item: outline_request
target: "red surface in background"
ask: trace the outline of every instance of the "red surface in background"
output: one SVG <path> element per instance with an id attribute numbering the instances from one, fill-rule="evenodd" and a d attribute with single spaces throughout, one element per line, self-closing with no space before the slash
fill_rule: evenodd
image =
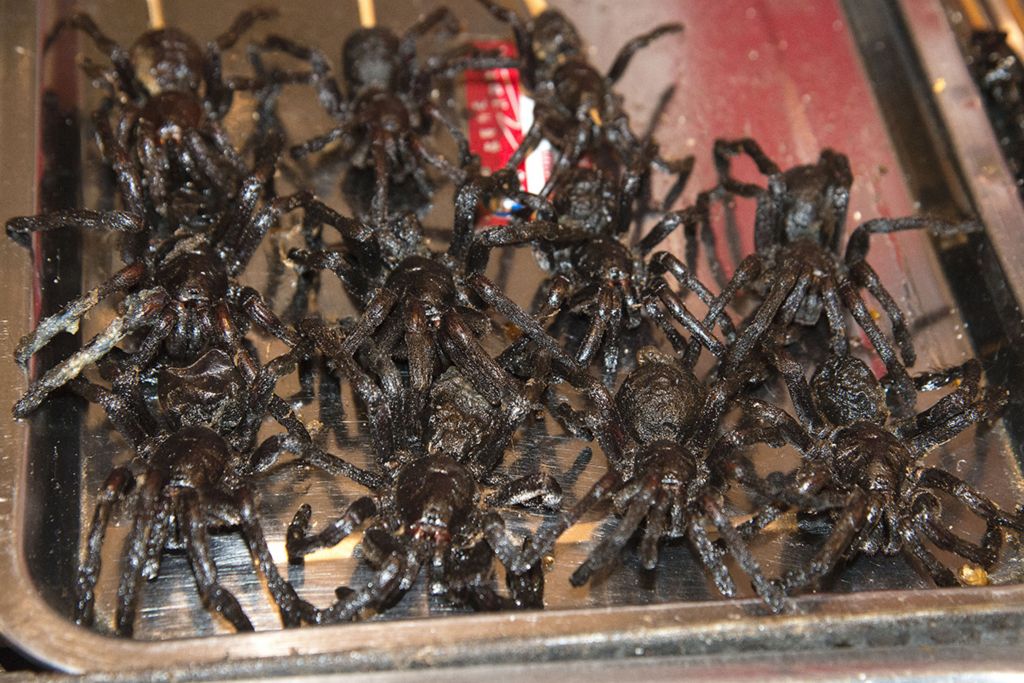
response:
<path id="1" fill-rule="evenodd" d="M 482 171 L 488 174 L 503 167 L 521 143 L 525 133 L 521 124 L 519 107 L 520 83 L 517 69 L 503 68 L 497 69 L 467 71 L 465 76 L 466 104 L 469 112 L 468 137 L 471 151 L 480 157 Z M 513 43 L 506 41 L 475 41 L 472 46 L 482 51 L 496 51 L 505 57 L 516 57 L 516 51 Z"/>

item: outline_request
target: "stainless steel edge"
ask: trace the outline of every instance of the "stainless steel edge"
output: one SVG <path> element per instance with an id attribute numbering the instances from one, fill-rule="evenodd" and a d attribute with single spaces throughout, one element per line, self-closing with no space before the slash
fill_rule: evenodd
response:
<path id="1" fill-rule="evenodd" d="M 908 28 L 927 80 L 931 84 L 935 102 L 962 167 L 963 175 L 976 207 L 1017 304 L 1024 302 L 1024 250 L 1020 246 L 1024 205 L 993 133 L 978 91 L 965 65 L 953 31 L 948 22 L 941 2 L 923 2 L 919 0 L 899 0 L 898 4 L 907 22 Z"/>

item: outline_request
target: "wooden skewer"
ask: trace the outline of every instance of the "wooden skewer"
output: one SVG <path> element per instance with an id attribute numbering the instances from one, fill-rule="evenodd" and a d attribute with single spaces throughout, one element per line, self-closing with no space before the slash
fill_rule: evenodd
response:
<path id="1" fill-rule="evenodd" d="M 549 7 L 547 0 L 524 0 L 527 7 L 528 13 L 532 16 L 536 16 L 546 11 Z"/>
<path id="2" fill-rule="evenodd" d="M 150 28 L 154 30 L 162 30 L 166 25 L 162 0 L 146 0 Z"/>
<path id="3" fill-rule="evenodd" d="M 359 21 L 362 28 L 372 28 L 376 26 L 376 17 L 374 0 L 358 0 Z"/>
<path id="4" fill-rule="evenodd" d="M 961 0 L 960 4 L 962 8 L 964 18 L 966 19 L 972 30 L 976 31 L 981 30 L 987 30 L 991 28 L 991 23 L 984 8 L 980 4 L 977 0 Z"/>

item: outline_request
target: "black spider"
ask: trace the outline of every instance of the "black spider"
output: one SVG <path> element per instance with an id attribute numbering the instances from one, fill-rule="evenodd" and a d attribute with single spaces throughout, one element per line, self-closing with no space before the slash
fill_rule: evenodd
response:
<path id="1" fill-rule="evenodd" d="M 221 73 L 220 52 L 234 45 L 255 22 L 276 16 L 276 10 L 252 9 L 240 13 L 228 30 L 207 45 L 205 52 L 191 36 L 173 27 L 148 30 L 126 49 L 105 35 L 88 14 L 76 13 L 59 20 L 43 44 L 46 50 L 66 28 L 84 31 L 113 64 L 113 72 L 105 76 L 110 85 L 110 95 L 94 116 L 99 147 L 106 160 L 112 164 L 126 209 L 138 216 L 146 217 L 148 225 L 159 226 L 165 218 L 171 231 L 187 218 L 202 224 L 230 203 L 240 179 L 246 175 L 245 166 L 219 124 L 230 108 L 234 92 L 241 87 L 255 87 L 241 79 L 226 84 Z M 109 118 L 112 111 L 115 115 L 113 127 Z M 104 74 L 101 69 L 92 68 L 93 73 Z"/>
<path id="2" fill-rule="evenodd" d="M 514 12 L 498 5 L 491 0 L 479 0 L 492 15 L 512 27 L 519 53 L 521 78 L 535 99 L 535 119 L 519 147 L 505 167 L 514 170 L 546 138 L 560 153 L 548 182 L 541 194 L 546 195 L 569 169 L 575 167 L 587 155 L 600 167 L 610 171 L 636 164 L 638 157 L 647 154 L 641 139 L 631 129 L 619 95 L 612 88 L 625 71 L 636 52 L 661 36 L 682 31 L 683 25 L 676 23 L 665 24 L 631 40 L 620 50 L 607 74 L 600 73 L 586 58 L 586 49 L 576 29 L 565 15 L 554 9 L 547 9 L 526 23 Z M 654 146 L 645 162 L 648 168 L 653 164 L 679 177 L 666 197 L 665 206 L 670 206 L 678 196 L 692 169 L 693 157 L 671 161 L 663 160 Z"/>
<path id="3" fill-rule="evenodd" d="M 456 603 L 487 610 L 543 606 L 543 573 L 538 568 L 509 579 L 510 597 L 503 597 L 494 590 L 494 556 L 511 556 L 516 550 L 504 529 L 504 523 L 497 513 L 481 508 L 479 487 L 469 470 L 445 455 L 405 456 L 406 461 L 392 473 L 376 504 L 370 497 L 359 499 L 339 518 L 314 535 L 307 535 L 311 512 L 309 506 L 301 506 L 289 528 L 287 544 L 290 559 L 294 562 L 318 548 L 336 544 L 371 515 L 376 521 L 364 532 L 361 544 L 362 557 L 379 570 L 366 587 L 358 590 L 340 589 L 338 602 L 303 618 L 320 624 L 352 620 L 368 609 L 383 610 L 396 603 L 415 583 L 420 572 L 427 568 L 430 594 L 445 596 Z"/>
<path id="4" fill-rule="evenodd" d="M 219 583 L 208 537 L 209 531 L 239 529 L 258 571 L 264 576 L 286 626 L 297 626 L 305 606 L 277 571 L 260 528 L 252 485 L 255 477 L 270 467 L 284 449 L 282 439 L 274 436 L 255 446 L 255 433 L 268 411 L 276 382 L 296 366 L 292 351 L 260 368 L 255 379 L 248 384 L 226 354 L 214 348 L 189 367 L 165 367 L 160 371 L 158 427 L 143 424 L 147 408 L 80 377 L 73 381 L 75 390 L 103 407 L 114 425 L 129 439 L 145 467 L 141 480 L 127 467 L 114 467 L 99 494 L 76 584 L 75 622 L 88 625 L 94 621 L 95 585 L 99 575 L 104 534 L 115 508 L 121 500 L 128 499 L 133 506 L 132 527 L 122 552 L 123 565 L 118 592 L 115 631 L 118 635 L 131 636 L 143 579 L 156 580 L 165 550 L 186 552 L 204 604 L 227 619 L 238 630 L 252 630 L 252 625 L 234 596 Z"/>
<path id="5" fill-rule="evenodd" d="M 834 356 L 818 368 L 808 386 L 801 366 L 781 351 L 774 352 L 774 362 L 786 380 L 799 420 L 777 408 L 756 400 L 747 401 L 748 412 L 756 417 L 756 424 L 734 431 L 714 448 L 731 467 L 733 476 L 768 501 L 765 507 L 740 529 L 748 537 L 791 508 L 831 520 L 831 533 L 816 555 L 804 566 L 789 571 L 778 584 L 788 592 L 811 587 L 829 576 L 842 561 L 859 553 L 902 555 L 939 586 L 959 585 L 956 575 L 942 564 L 925 545 L 925 540 L 987 569 L 996 561 L 1001 539 L 999 527 L 1024 530 L 1024 516 L 1007 513 L 963 481 L 942 469 L 921 465 L 924 455 L 975 424 L 994 420 L 1005 406 L 1006 392 L 1001 389 L 980 389 L 981 365 L 973 359 L 951 370 L 917 376 L 917 389 L 933 390 L 955 382 L 955 390 L 912 418 L 892 421 L 882 386 L 863 362 L 852 356 Z M 804 462 L 791 474 L 760 480 L 749 460 L 737 454 L 736 450 L 761 441 L 774 445 L 791 444 L 802 454 Z M 948 494 L 988 524 L 981 546 L 955 535 L 943 520 L 940 494 Z"/>
<path id="6" fill-rule="evenodd" d="M 715 252 L 708 210 L 711 195 L 704 193 L 698 200 L 698 221 L 687 224 L 687 266 L 695 270 L 698 229 L 711 265 L 724 289 L 722 299 L 726 302 L 744 286 L 752 286 L 763 299 L 726 358 L 722 371 L 727 376 L 765 339 L 776 336 L 776 328 L 792 332 L 794 323 L 804 326 L 816 325 L 823 309 L 829 322 L 831 352 L 845 355 L 849 346 L 844 309 L 850 312 L 867 335 L 887 369 L 894 402 L 904 410 L 913 405 L 916 393 L 904 365 L 911 366 L 917 360 L 904 315 L 866 259 L 871 234 L 926 228 L 934 234 L 956 234 L 980 229 L 976 222 L 953 224 L 927 217 L 870 220 L 858 226 L 849 236 L 843 260 L 839 256 L 839 240 L 845 223 L 852 177 L 847 157 L 826 148 L 815 163 L 781 171 L 753 139 L 745 138 L 733 141 L 717 140 L 713 150 L 719 177 L 718 194 L 756 198 L 755 253 L 743 260 L 731 281 L 726 285 Z M 739 182 L 730 175 L 730 158 L 741 153 L 748 154 L 768 180 L 767 187 Z M 902 364 L 858 292 L 866 288 L 889 317 Z"/>
<path id="7" fill-rule="evenodd" d="M 655 569 L 661 540 L 686 538 L 723 596 L 735 596 L 736 588 L 724 560 L 728 553 L 751 578 L 756 592 L 776 612 L 784 608 L 783 594 L 767 580 L 754 557 L 724 511 L 724 494 L 728 485 L 724 460 L 706 457 L 707 450 L 732 396 L 744 381 L 743 375 L 720 381 L 708 388 L 675 359 L 648 346 L 637 353 L 638 367 L 627 376 L 612 402 L 606 402 L 597 415 L 587 420 L 598 434 L 603 434 L 602 444 L 609 461 L 609 469 L 572 509 L 564 511 L 555 525 L 542 529 L 517 557 L 504 559 L 514 572 L 529 570 L 554 547 L 556 539 L 593 507 L 610 499 L 621 518 L 612 531 L 593 550 L 569 580 L 577 587 L 586 583 L 594 573 L 617 562 L 623 547 L 644 523 L 639 550 L 642 566 Z M 710 540 L 705 526 L 711 523 L 724 545 L 724 549 Z"/>
<path id="8" fill-rule="evenodd" d="M 651 285 L 685 327 L 719 356 L 724 348 L 703 323 L 690 314 L 679 297 L 665 287 L 663 279 L 651 277 L 664 269 L 659 267 L 652 274 L 644 258 L 678 226 L 694 219 L 685 212 L 669 212 L 637 243 L 628 246 L 620 237 L 630 229 L 639 169 L 629 169 L 618 184 L 596 169 L 577 168 L 566 174 L 556 187 L 553 199 L 554 221 L 543 219 L 529 223 L 514 221 L 476 234 L 469 269 L 483 271 L 489 251 L 494 247 L 530 243 L 535 245 L 542 266 L 554 275 L 543 296 L 544 308 L 536 312 L 538 318 L 554 317 L 557 312 L 582 311 L 587 319 L 587 327 L 574 358 L 583 367 L 588 367 L 600 353 L 606 377 L 611 382 L 619 365 L 621 338 L 624 332 L 638 327 L 645 312 L 643 292 Z M 709 306 L 716 302 L 708 289 L 679 265 L 671 270 L 689 290 L 695 291 Z M 686 346 L 681 337 L 670 329 L 658 307 L 647 306 L 646 310 L 659 321 L 679 350 Z M 728 333 L 733 333 L 731 322 L 719 306 L 712 320 L 719 322 Z"/>
<path id="9" fill-rule="evenodd" d="M 360 28 L 347 37 L 342 47 L 342 72 L 344 76 L 344 94 L 331 74 L 328 61 L 321 52 L 277 35 L 268 37 L 261 48 L 282 51 L 310 63 L 312 70 L 311 83 L 317 90 L 321 104 L 337 122 L 336 128 L 291 149 L 294 158 L 301 158 L 340 139 L 350 169 L 343 184 L 355 215 L 378 228 L 387 224 L 390 212 L 420 211 L 432 199 L 435 190 L 425 168 L 434 167 L 456 184 L 464 182 L 475 161 L 459 125 L 449 120 L 429 96 L 437 78 L 448 78 L 463 69 L 487 67 L 496 60 L 468 54 L 460 58 L 431 58 L 418 65 L 416 58 L 416 40 L 440 25 L 448 35 L 459 30 L 458 21 L 448 8 L 438 8 L 400 36 L 385 27 Z M 458 166 L 428 148 L 425 142 L 434 122 L 440 123 L 456 141 L 459 151 Z"/>
<path id="10" fill-rule="evenodd" d="M 273 172 L 275 156 L 272 149 L 244 183 L 247 189 L 211 230 L 192 234 L 187 229 L 151 245 L 141 257 L 37 325 L 36 329 L 20 341 L 15 358 L 22 364 L 60 332 L 76 330 L 81 318 L 103 299 L 115 293 L 126 293 L 122 313 L 81 349 L 33 383 L 13 409 L 17 417 L 27 416 L 53 391 L 78 375 L 85 367 L 105 357 L 122 340 L 138 331 L 148 330 L 132 356 L 133 370 L 125 376 L 136 376 L 164 350 L 173 358 L 194 359 L 212 343 L 231 349 L 247 374 L 254 375 L 256 362 L 244 348 L 238 325 L 246 321 L 293 346 L 297 342 L 294 333 L 284 326 L 257 291 L 234 280 L 245 267 L 269 226 L 283 213 L 302 206 L 317 219 L 348 229 L 348 223 L 305 193 L 274 199 L 257 212 L 257 201 Z M 11 219 L 7 225 L 8 234 L 16 236 L 67 225 L 118 229 L 125 217 L 124 213 L 71 211 Z"/>

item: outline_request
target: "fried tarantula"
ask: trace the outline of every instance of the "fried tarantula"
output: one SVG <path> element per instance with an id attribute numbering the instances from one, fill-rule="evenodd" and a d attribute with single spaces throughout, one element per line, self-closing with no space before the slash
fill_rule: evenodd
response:
<path id="1" fill-rule="evenodd" d="M 685 537 L 723 596 L 734 597 L 737 588 L 724 561 L 728 552 L 751 579 L 758 595 L 776 612 L 786 606 L 781 591 L 768 581 L 746 544 L 725 513 L 724 504 L 728 469 L 724 460 L 705 456 L 731 398 L 745 381 L 744 375 L 719 381 L 709 389 L 674 358 L 649 347 L 638 351 L 638 367 L 626 377 L 609 410 L 596 419 L 596 431 L 604 432 L 603 446 L 609 461 L 609 469 L 572 509 L 564 511 L 555 525 L 541 530 L 515 558 L 502 558 L 516 572 L 529 570 L 554 547 L 556 539 L 593 507 L 610 500 L 621 518 L 612 531 L 596 546 L 570 579 L 574 586 L 584 585 L 594 573 L 616 563 L 624 546 L 644 524 L 639 549 L 641 564 L 648 569 L 656 568 L 660 541 Z M 718 533 L 724 548 L 710 541 L 706 527 L 710 523 Z"/>
<path id="2" fill-rule="evenodd" d="M 387 225 L 389 212 L 417 212 L 428 204 L 435 191 L 426 169 L 432 166 L 457 185 L 465 181 L 475 162 L 466 140 L 458 125 L 448 119 L 429 96 L 436 79 L 449 77 L 466 68 L 485 68 L 500 62 L 484 57 L 432 58 L 419 65 L 416 60 L 416 41 L 440 25 L 448 35 L 459 31 L 458 21 L 448 8 L 439 8 L 416 23 L 401 37 L 386 27 L 360 28 L 347 37 L 342 48 L 344 94 L 331 74 L 327 59 L 319 50 L 308 48 L 281 36 L 271 36 L 263 43 L 263 49 L 280 51 L 309 62 L 312 68 L 311 84 L 316 88 L 321 104 L 338 123 L 335 128 L 292 149 L 292 156 L 298 159 L 340 140 L 350 166 L 344 186 L 356 216 L 378 228 Z M 454 138 L 459 150 L 458 166 L 428 148 L 424 142 L 436 121 Z"/>
<path id="3" fill-rule="evenodd" d="M 269 226 L 283 213 L 301 206 L 321 220 L 338 225 L 343 230 L 350 226 L 306 193 L 277 198 L 256 212 L 260 190 L 273 173 L 274 159 L 265 159 L 245 182 L 253 191 L 245 193 L 212 231 L 192 234 L 187 230 L 153 244 L 140 260 L 133 262 L 90 291 L 65 305 L 59 312 L 39 322 L 35 330 L 20 341 L 15 357 L 21 365 L 59 333 L 76 329 L 82 317 L 104 298 L 116 293 L 126 293 L 121 314 L 76 353 L 35 380 L 14 408 L 15 417 L 26 417 L 52 392 L 80 373 L 87 366 L 105 357 L 118 343 L 133 333 L 146 330 L 133 359 L 132 375 L 137 375 L 163 350 L 175 359 L 194 359 L 211 344 L 230 349 L 249 375 L 255 375 L 255 361 L 243 347 L 236 321 L 250 321 L 262 331 L 294 346 L 296 335 L 279 320 L 256 289 L 239 284 L 234 278 L 244 269 Z M 74 211 L 11 219 L 6 226 L 9 234 L 21 235 L 59 225 L 79 225 L 117 228 L 124 216 L 121 212 L 98 213 Z"/>
<path id="4" fill-rule="evenodd" d="M 866 260 L 870 235 L 913 229 L 927 229 L 934 234 L 951 235 L 979 229 L 977 222 L 954 224 L 927 217 L 870 220 L 858 226 L 849 237 L 843 259 L 839 258 L 839 242 L 845 222 L 853 176 L 846 156 L 827 149 L 822 152 L 816 164 L 797 166 L 782 172 L 753 139 L 717 140 L 713 150 L 719 177 L 718 193 L 758 199 L 754 231 L 756 252 L 742 261 L 729 284 L 723 284 L 722 299 L 727 300 L 743 287 L 750 285 L 763 299 L 726 358 L 722 374 L 731 374 L 763 340 L 777 335 L 776 328 L 795 333 L 794 325 L 815 326 L 823 310 L 829 323 L 831 352 L 842 356 L 850 347 L 844 310 L 851 313 L 886 366 L 895 404 L 902 410 L 910 410 L 917 394 L 904 366 L 913 366 L 916 357 L 904 314 Z M 708 195 L 701 197 L 701 220 L 686 225 L 688 243 L 687 264 L 694 271 L 698 228 L 710 263 L 721 283 L 722 269 L 716 258 L 708 211 Z M 768 180 L 767 187 L 739 182 L 730 175 L 730 158 L 741 153 L 748 155 Z M 867 288 L 889 318 L 903 364 L 858 293 Z"/>
<path id="5" fill-rule="evenodd" d="M 94 620 L 95 587 L 99 575 L 104 535 L 115 508 L 123 499 L 132 502 L 132 528 L 124 545 L 114 630 L 125 637 L 132 634 L 143 579 L 157 580 L 164 551 L 186 552 L 204 605 L 225 618 L 240 632 L 254 629 L 234 596 L 219 583 L 208 536 L 210 531 L 238 529 L 249 548 L 255 568 L 262 574 L 287 626 L 297 626 L 305 607 L 277 571 L 263 535 L 251 486 L 255 476 L 269 468 L 283 451 L 282 439 L 273 436 L 255 447 L 255 433 L 264 418 L 277 380 L 295 368 L 294 351 L 258 369 L 256 378 L 248 385 L 225 353 L 214 348 L 189 367 L 163 367 L 159 377 L 160 408 L 157 431 L 145 431 L 138 416 L 146 414 L 145 408 L 80 377 L 72 382 L 75 390 L 103 407 L 117 429 L 130 426 L 124 433 L 146 464 L 141 478 L 125 466 L 113 468 L 99 496 L 76 583 L 75 622 L 89 626 Z M 238 440 L 239 431 L 251 435 Z M 231 443 L 249 443 L 240 449 Z"/>
<path id="6" fill-rule="evenodd" d="M 945 470 L 920 464 L 928 452 L 974 425 L 995 419 L 1006 404 L 1006 391 L 980 388 L 981 365 L 973 359 L 954 369 L 917 376 L 916 387 L 928 391 L 956 382 L 956 389 L 913 418 L 893 421 L 880 383 L 862 361 L 850 355 L 833 357 L 817 369 L 808 386 L 801 366 L 780 350 L 774 353 L 774 362 L 786 380 L 799 420 L 779 409 L 754 399 L 746 402 L 751 413 L 757 416 L 757 424 L 730 433 L 714 449 L 731 466 L 733 477 L 769 502 L 741 531 L 748 537 L 791 508 L 831 519 L 831 532 L 815 556 L 804 566 L 788 571 L 778 585 L 788 592 L 811 588 L 829 576 L 842 561 L 860 554 L 903 555 L 920 573 L 942 587 L 960 584 L 955 574 L 937 559 L 925 541 L 987 569 L 995 563 L 1001 540 L 999 526 L 1024 531 L 1024 516 L 1005 512 L 975 489 Z M 760 480 L 749 460 L 735 451 L 759 441 L 777 446 L 788 443 L 800 452 L 805 462 L 781 480 Z M 986 522 L 987 530 L 980 546 L 955 534 L 944 520 L 941 498 L 947 495 Z"/>
<path id="7" fill-rule="evenodd" d="M 638 169 L 630 169 L 623 182 L 617 185 L 597 169 L 577 168 L 566 174 L 556 188 L 553 200 L 555 222 L 540 220 L 530 223 L 514 222 L 485 230 L 476 235 L 470 265 L 471 270 L 482 271 L 488 254 L 493 247 L 532 243 L 543 267 L 554 275 L 543 298 L 544 308 L 536 313 L 538 318 L 554 317 L 556 313 L 582 312 L 587 320 L 587 327 L 575 356 L 577 364 L 587 368 L 599 354 L 607 381 L 612 382 L 619 364 L 621 339 L 625 332 L 639 327 L 646 309 L 658 321 L 664 323 L 664 316 L 657 308 L 645 307 L 642 293 L 651 285 L 664 285 L 662 278 L 652 279 L 644 257 L 672 233 L 676 227 L 693 219 L 683 212 L 671 212 L 665 215 L 643 239 L 633 245 L 627 245 L 620 238 L 630 227 Z M 680 322 L 705 345 L 721 356 L 722 344 L 689 311 L 673 291 L 659 294 Z M 689 290 L 694 291 L 710 306 L 716 303 L 709 290 L 680 265 L 672 271 Z M 688 345 L 669 325 L 663 324 L 673 344 L 680 350 Z M 733 331 L 731 323 L 719 307 L 713 320 L 720 323 L 730 335 Z"/>
<path id="8" fill-rule="evenodd" d="M 558 10 L 548 9 L 526 23 L 514 12 L 498 5 L 491 0 L 479 0 L 494 17 L 512 26 L 519 54 L 521 78 L 536 100 L 534 122 L 517 150 L 506 164 L 506 169 L 516 169 L 541 141 L 547 139 L 560 153 L 548 182 L 541 194 L 545 196 L 569 169 L 577 167 L 584 157 L 589 157 L 599 167 L 611 172 L 619 168 L 636 165 L 639 155 L 647 154 L 640 139 L 631 129 L 619 96 L 612 89 L 624 73 L 636 52 L 661 36 L 682 31 L 683 25 L 676 23 L 665 24 L 631 40 L 620 50 L 607 74 L 600 73 L 586 58 L 586 49 L 572 22 Z M 655 147 L 645 163 L 649 170 L 651 164 L 678 176 L 664 206 L 670 206 L 679 195 L 693 167 L 693 157 L 669 161 L 660 157 Z"/>
<path id="9" fill-rule="evenodd" d="M 221 73 L 221 51 L 232 47 L 255 22 L 277 16 L 275 10 L 251 9 L 240 13 L 228 30 L 207 45 L 205 52 L 193 38 L 174 27 L 146 31 L 127 50 L 104 34 L 88 14 L 76 13 L 60 20 L 43 43 L 46 50 L 66 28 L 85 32 L 114 65 L 109 74 L 94 65 L 89 70 L 110 83 L 110 95 L 94 116 L 100 152 L 113 167 L 126 210 L 146 219 L 149 226 L 162 226 L 171 231 L 187 219 L 203 226 L 228 205 L 237 190 L 238 181 L 246 175 L 245 166 L 219 124 L 230 108 L 234 91 L 247 85 L 242 81 L 225 83 Z M 110 121 L 111 110 L 115 113 L 114 126 Z"/>
<path id="10" fill-rule="evenodd" d="M 320 548 L 336 544 L 372 515 L 376 521 L 364 532 L 361 546 L 363 557 L 379 571 L 366 587 L 357 590 L 339 589 L 336 603 L 304 617 L 315 623 L 334 623 L 356 619 L 365 609 L 384 610 L 396 603 L 413 586 L 422 570 L 427 569 L 430 593 L 481 610 L 543 607 L 543 572 L 538 569 L 523 573 L 509 581 L 511 597 L 503 597 L 494 590 L 494 556 L 509 556 L 517 550 L 505 533 L 504 522 L 496 512 L 481 508 L 479 487 L 468 469 L 444 455 L 412 456 L 406 453 L 399 456 L 404 462 L 392 473 L 378 500 L 367 497 L 355 501 L 343 516 L 314 535 L 307 535 L 311 512 L 308 505 L 301 506 L 288 530 L 287 546 L 291 562 L 301 562 L 303 556 Z"/>

